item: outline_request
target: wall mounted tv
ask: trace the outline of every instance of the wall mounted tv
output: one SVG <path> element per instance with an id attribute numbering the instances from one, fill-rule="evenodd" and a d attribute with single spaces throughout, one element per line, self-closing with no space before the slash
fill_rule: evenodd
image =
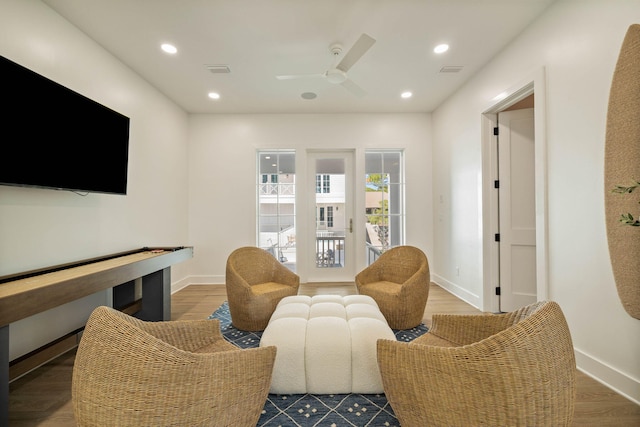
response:
<path id="1" fill-rule="evenodd" d="M 88 192 L 126 194 L 127 186 L 129 131 L 129 118 L 1 56 L 0 57 L 0 184 L 70 190 L 78 192 Z"/>

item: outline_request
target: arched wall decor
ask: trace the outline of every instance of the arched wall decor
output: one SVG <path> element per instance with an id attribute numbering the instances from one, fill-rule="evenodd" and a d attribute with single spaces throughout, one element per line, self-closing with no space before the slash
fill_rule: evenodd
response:
<path id="1" fill-rule="evenodd" d="M 634 224 L 640 215 L 640 24 L 633 24 L 628 29 L 623 42 L 613 76 L 610 92 L 607 116 L 604 173 L 606 228 L 610 257 L 618 294 L 625 310 L 634 318 L 640 319 L 640 222 Z"/>

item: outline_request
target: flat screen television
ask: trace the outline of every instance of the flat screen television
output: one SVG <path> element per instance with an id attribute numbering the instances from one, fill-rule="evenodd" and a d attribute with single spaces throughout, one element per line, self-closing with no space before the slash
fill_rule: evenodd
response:
<path id="1" fill-rule="evenodd" d="M 0 56 L 0 184 L 69 190 L 79 192 L 94 192 L 126 195 L 127 189 L 129 132 L 129 118 L 12 61 Z"/>

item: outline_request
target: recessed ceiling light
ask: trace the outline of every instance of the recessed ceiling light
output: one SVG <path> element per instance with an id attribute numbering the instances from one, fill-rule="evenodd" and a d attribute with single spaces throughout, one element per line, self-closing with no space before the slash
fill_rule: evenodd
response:
<path id="1" fill-rule="evenodd" d="M 216 92 L 209 92 L 208 95 L 209 98 L 217 100 L 218 99 L 220 99 L 220 94 Z"/>
<path id="2" fill-rule="evenodd" d="M 166 43 L 161 45 L 161 49 L 165 52 L 170 54 L 174 54 L 177 53 L 177 49 L 174 45 Z"/>
<path id="3" fill-rule="evenodd" d="M 306 93 L 302 93 L 301 96 L 303 99 L 310 100 L 315 99 L 317 96 L 317 94 L 312 92 L 304 92 Z"/>
<path id="4" fill-rule="evenodd" d="M 438 45 L 434 48 L 434 52 L 439 54 L 442 53 L 446 52 L 449 48 L 449 45 L 445 44 L 442 44 Z"/>
<path id="5" fill-rule="evenodd" d="M 406 91 L 401 94 L 401 96 L 402 98 L 407 99 L 412 97 L 412 92 L 408 91 Z"/>

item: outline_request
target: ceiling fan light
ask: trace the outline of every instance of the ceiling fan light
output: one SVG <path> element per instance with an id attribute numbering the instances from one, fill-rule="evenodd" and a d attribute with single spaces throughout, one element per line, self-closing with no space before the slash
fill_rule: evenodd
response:
<path id="1" fill-rule="evenodd" d="M 328 70 L 326 75 L 327 79 L 330 83 L 336 84 L 340 84 L 347 80 L 347 76 L 345 72 L 341 70 L 337 69 L 330 69 L 332 70 Z"/>

